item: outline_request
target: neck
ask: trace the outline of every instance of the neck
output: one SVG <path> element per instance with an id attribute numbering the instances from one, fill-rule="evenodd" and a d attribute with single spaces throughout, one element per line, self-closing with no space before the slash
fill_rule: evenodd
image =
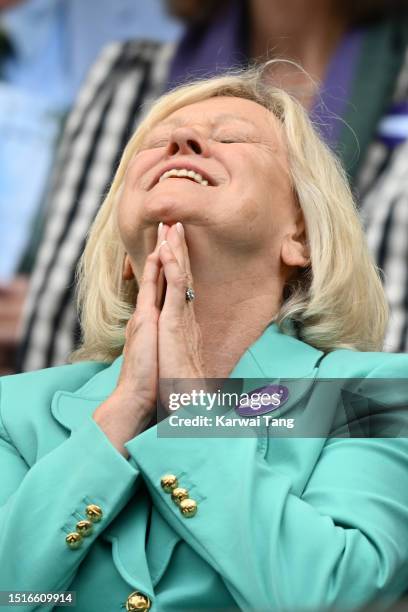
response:
<path id="1" fill-rule="evenodd" d="M 315 93 L 315 87 L 310 78 L 318 82 L 323 80 L 329 61 L 347 26 L 345 19 L 332 9 L 332 3 L 327 0 L 311 0 L 307 2 L 296 0 L 252 0 L 250 18 L 251 26 L 250 51 L 252 58 L 259 60 L 274 59 L 287 59 L 300 64 L 307 74 L 303 74 L 299 69 L 289 64 L 283 64 L 274 68 L 273 77 L 285 87 L 294 88 L 298 97 L 305 107 L 311 107 Z"/>
<path id="2" fill-rule="evenodd" d="M 203 257 L 193 250 L 190 254 L 191 267 L 196 297 L 194 304 L 194 312 L 201 331 L 203 358 L 206 377 L 227 378 L 244 352 L 254 341 L 260 337 L 267 326 L 275 317 L 280 307 L 283 284 L 282 278 L 265 264 L 265 256 L 256 262 L 249 259 L 238 259 L 234 253 L 230 261 L 223 256 L 222 270 L 216 265 L 216 259 L 209 265 L 208 257 Z"/>

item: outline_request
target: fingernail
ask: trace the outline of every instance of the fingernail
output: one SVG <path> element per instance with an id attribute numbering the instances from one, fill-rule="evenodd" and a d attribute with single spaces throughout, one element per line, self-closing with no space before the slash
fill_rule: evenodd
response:
<path id="1" fill-rule="evenodd" d="M 163 226 L 163 222 L 160 222 L 158 226 L 158 236 L 159 236 L 162 230 Z"/>
<path id="2" fill-rule="evenodd" d="M 179 234 L 182 236 L 184 235 L 184 229 L 182 224 L 180 223 L 182 222 L 177 222 L 176 224 L 176 228 Z"/>

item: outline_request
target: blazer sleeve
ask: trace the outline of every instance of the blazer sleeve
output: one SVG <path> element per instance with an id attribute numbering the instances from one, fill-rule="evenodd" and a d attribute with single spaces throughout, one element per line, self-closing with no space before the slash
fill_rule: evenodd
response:
<path id="1" fill-rule="evenodd" d="M 30 468 L 21 456 L 10 438 L 0 414 L 0 590 L 66 591 L 72 581 L 81 563 L 98 536 L 129 501 L 139 472 L 116 449 L 91 417 L 65 441 L 44 456 Z M 83 538 L 79 549 L 72 549 L 67 546 L 65 539 L 68 533 L 75 531 L 77 522 L 87 518 L 85 511 L 88 504 L 97 504 L 103 513 L 101 521 L 93 524 L 93 534 Z M 24 611 L 35 610 L 38 603 L 19 607 Z"/>
<path id="2" fill-rule="evenodd" d="M 240 608 L 288 611 L 312 611 L 329 609 L 352 610 L 373 600 L 396 601 L 408 586 L 408 438 L 328 438 L 303 491 L 295 494 L 291 476 L 274 466 L 273 439 L 269 461 L 261 454 L 256 440 L 249 438 L 157 438 L 157 433 L 148 430 L 125 445 L 149 485 L 152 496 L 173 526 L 192 547 L 218 571 Z M 188 489 L 190 497 L 198 501 L 198 511 L 193 517 L 185 518 L 160 485 L 160 477 L 171 472 L 178 477 L 179 485 Z M 298 471 L 303 469 L 302 453 L 306 464 L 312 439 L 298 439 L 289 441 L 303 447 L 295 459 Z M 287 464 L 294 460 L 288 451 Z"/>

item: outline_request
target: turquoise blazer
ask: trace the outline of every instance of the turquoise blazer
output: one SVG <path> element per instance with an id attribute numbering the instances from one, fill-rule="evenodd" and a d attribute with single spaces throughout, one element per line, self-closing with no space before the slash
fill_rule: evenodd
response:
<path id="1" fill-rule="evenodd" d="M 0 591 L 76 591 L 76 612 L 119 612 L 133 609 L 158 611 L 205 610 L 317 611 L 333 606 L 339 610 L 350 610 L 380 597 L 395 602 L 408 588 L 408 437 L 378 438 L 330 437 L 339 403 L 329 394 L 322 404 L 306 403 L 306 414 L 321 421 L 328 435 L 314 438 L 268 437 L 197 438 L 157 437 L 157 425 L 128 441 L 129 460 L 122 457 L 92 418 L 93 411 L 114 390 L 123 358 L 111 363 L 85 362 L 2 378 L 1 382 L 0 431 Z M 326 354 L 280 331 L 274 323 L 243 353 L 230 378 L 286 378 L 347 377 L 396 379 L 394 402 L 400 402 L 408 367 L 408 355 L 337 350 Z M 199 506 L 195 516 L 185 517 L 160 484 L 163 474 L 173 474 Z M 67 535 L 76 531 L 78 522 L 88 519 L 94 513 L 91 532 L 75 550 L 66 544 Z M 18 608 L 25 611 L 54 609 L 52 605 L 38 607 L 34 602 Z"/>

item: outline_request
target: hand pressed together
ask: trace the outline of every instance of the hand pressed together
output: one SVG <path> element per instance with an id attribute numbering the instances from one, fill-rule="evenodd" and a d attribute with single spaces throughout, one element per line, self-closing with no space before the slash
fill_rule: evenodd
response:
<path id="1" fill-rule="evenodd" d="M 188 250 L 183 225 L 179 223 L 171 226 L 160 224 L 155 248 L 147 257 L 139 285 L 136 308 L 127 325 L 122 367 L 117 386 L 114 392 L 92 415 L 118 449 L 126 456 L 128 455 L 122 444 L 142 431 L 153 417 L 158 396 L 165 402 L 170 390 L 167 383 L 158 383 L 163 379 L 172 379 L 176 385 L 177 379 L 204 379 L 204 370 L 201 351 L 202 344 L 200 330 L 195 317 L 193 302 L 186 300 L 186 289 L 193 286 Z"/>

